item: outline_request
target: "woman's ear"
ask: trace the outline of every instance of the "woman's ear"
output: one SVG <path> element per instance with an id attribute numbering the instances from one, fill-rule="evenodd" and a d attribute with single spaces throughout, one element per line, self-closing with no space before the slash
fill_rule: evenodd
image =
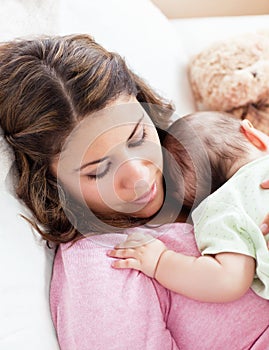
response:
<path id="1" fill-rule="evenodd" d="M 248 140 L 256 147 L 260 150 L 265 152 L 268 148 L 269 142 L 269 137 L 262 132 L 254 128 L 250 121 L 246 119 L 245 119 L 241 121 L 241 124 L 240 131 L 244 133 Z"/>

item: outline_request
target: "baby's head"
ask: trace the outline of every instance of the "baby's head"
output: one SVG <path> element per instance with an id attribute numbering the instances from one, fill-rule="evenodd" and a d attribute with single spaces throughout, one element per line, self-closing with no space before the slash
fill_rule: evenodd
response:
<path id="1" fill-rule="evenodd" d="M 262 154 L 261 151 L 265 146 L 262 137 L 266 136 L 261 133 L 256 135 L 257 131 L 248 124 L 246 120 L 243 123 L 229 114 L 221 112 L 197 112 L 179 119 L 171 125 L 163 144 L 164 148 L 167 150 L 165 158 L 167 172 L 166 176 L 167 187 L 170 191 L 172 195 L 177 197 L 186 207 L 191 208 L 197 206 L 204 198 L 217 189 L 223 184 L 242 166 Z M 257 144 L 261 141 L 261 145 Z"/>

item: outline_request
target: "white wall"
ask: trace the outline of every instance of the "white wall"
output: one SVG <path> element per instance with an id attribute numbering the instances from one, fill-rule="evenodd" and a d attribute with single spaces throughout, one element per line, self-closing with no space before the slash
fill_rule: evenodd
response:
<path id="1" fill-rule="evenodd" d="M 265 14 L 269 14 L 269 0 L 152 0 L 164 13 L 168 18 L 196 17 L 221 16 L 253 15 Z"/>

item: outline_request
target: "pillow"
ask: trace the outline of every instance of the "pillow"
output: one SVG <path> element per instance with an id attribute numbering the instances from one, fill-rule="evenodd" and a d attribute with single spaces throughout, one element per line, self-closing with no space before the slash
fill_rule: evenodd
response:
<path id="1" fill-rule="evenodd" d="M 149 0 L 102 0 L 96 1 L 80 0 L 76 1 L 70 0 L 66 0 L 61 3 L 59 14 L 60 21 L 59 26 L 59 30 L 61 34 L 81 33 L 87 33 L 93 36 L 95 40 L 109 50 L 117 52 L 126 59 L 127 64 L 132 70 L 143 78 L 161 95 L 173 100 L 176 106 L 177 115 L 182 115 L 194 111 L 194 104 L 186 72 L 187 59 L 183 48 L 181 45 L 181 38 L 176 36 L 170 22 L 156 6 Z"/>
<path id="2" fill-rule="evenodd" d="M 21 348 L 25 345 L 27 349 L 55 350 L 59 349 L 51 319 L 48 300 L 49 300 L 49 283 L 51 276 L 51 269 L 54 253 L 50 251 L 37 239 L 29 228 L 29 224 L 18 215 L 24 212 L 24 208 L 20 204 L 12 195 L 6 192 L 1 189 L 0 206 L 1 214 L 0 255 L 1 292 L 0 301 L 1 316 L 0 329 L 0 349 L 17 349 Z"/>
<path id="3" fill-rule="evenodd" d="M 15 197 L 12 188 L 12 182 L 11 167 L 13 160 L 13 156 L 11 151 L 2 136 L 0 134 L 0 153 L 1 157 L 0 184 L 0 219 L 1 223 L 0 238 L 0 270 L 1 282 L 0 307 L 1 311 L 0 326 L 0 349 L 18 349 L 22 347 L 22 344 L 27 344 L 27 349 L 33 350 L 37 349 L 46 350 L 48 349 L 55 350 L 59 349 L 51 319 L 48 300 L 49 300 L 49 284 L 54 254 L 54 250 L 48 250 L 43 242 L 34 234 L 29 225 L 20 215 L 22 213 L 27 214 L 25 208 Z M 39 339 L 47 339 L 42 343 Z"/>
<path id="4" fill-rule="evenodd" d="M 17 37 L 47 33 L 48 34 L 54 34 L 57 30 L 56 26 L 57 20 L 57 12 L 59 0 L 9 0 L 1 0 L 0 15 L 1 13 L 0 30 L 0 41 L 10 40 Z"/>

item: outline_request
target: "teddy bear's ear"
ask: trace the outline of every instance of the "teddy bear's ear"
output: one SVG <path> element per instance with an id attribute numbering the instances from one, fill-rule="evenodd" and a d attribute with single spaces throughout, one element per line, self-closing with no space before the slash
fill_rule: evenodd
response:
<path id="1" fill-rule="evenodd" d="M 267 135 L 266 135 L 262 132 L 254 128 L 250 121 L 247 119 L 245 119 L 241 121 L 241 126 L 240 130 L 244 133 L 248 140 L 256 147 L 260 150 L 262 151 L 266 151 L 268 147 L 268 141 L 269 139 Z"/>

